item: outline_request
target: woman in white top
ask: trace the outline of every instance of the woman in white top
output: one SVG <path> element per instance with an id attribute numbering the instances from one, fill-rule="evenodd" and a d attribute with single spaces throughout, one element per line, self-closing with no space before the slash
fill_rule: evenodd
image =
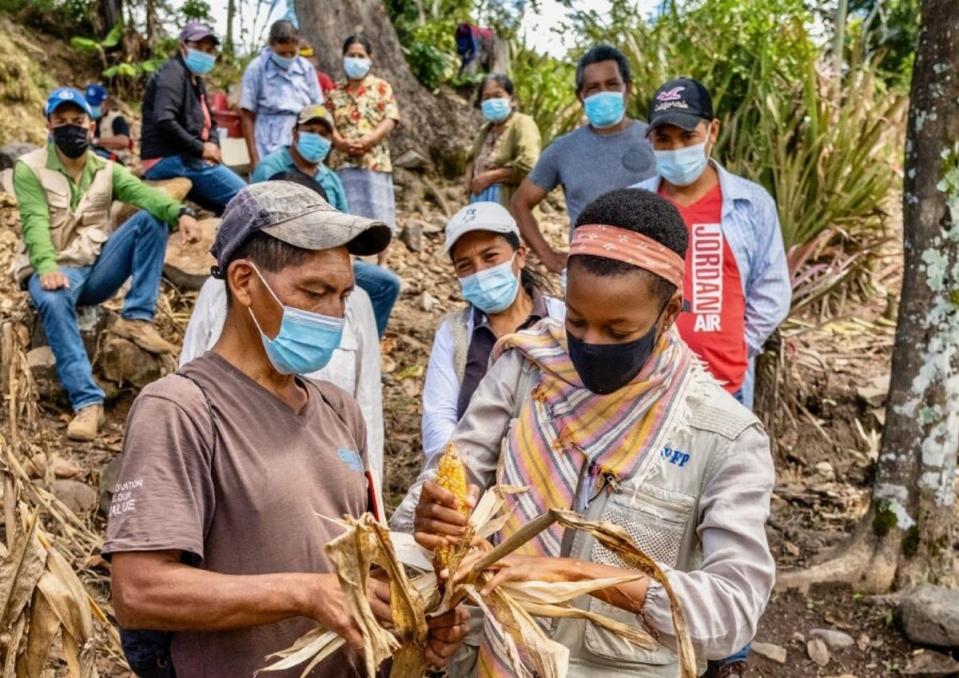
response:
<path id="1" fill-rule="evenodd" d="M 437 330 L 430 356 L 423 394 L 422 434 L 424 453 L 427 460 L 443 450 L 477 386 L 486 373 L 492 348 L 499 338 L 531 326 L 546 316 L 562 321 L 565 315 L 564 303 L 543 293 L 544 281 L 526 267 L 527 248 L 521 244 L 518 226 L 508 210 L 495 202 L 476 202 L 462 209 L 447 223 L 444 253 L 449 255 L 468 306 L 448 315 Z"/>

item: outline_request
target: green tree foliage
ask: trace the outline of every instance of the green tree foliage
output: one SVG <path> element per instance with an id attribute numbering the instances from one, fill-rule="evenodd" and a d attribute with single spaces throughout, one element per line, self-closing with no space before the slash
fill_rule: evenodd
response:
<path id="1" fill-rule="evenodd" d="M 658 85 L 676 76 L 691 76 L 705 83 L 712 93 L 722 132 L 714 155 L 730 169 L 761 183 L 775 197 L 796 285 L 796 305 L 808 304 L 846 281 L 863 281 L 861 274 L 872 250 L 884 237 L 886 202 L 895 190 L 905 96 L 881 77 L 880 53 L 864 62 L 862 41 L 853 36 L 847 49 L 850 55 L 844 74 L 830 73 L 830 63 L 809 31 L 814 19 L 803 0 L 702 0 L 669 3 L 656 19 L 637 18 L 628 0 L 616 0 L 608 18 L 589 12 L 572 12 L 572 25 L 581 42 L 580 50 L 601 41 L 623 48 L 633 65 L 636 94 L 631 113 L 644 119 L 650 97 Z M 567 121 L 538 121 L 550 128 L 571 124 Z"/>

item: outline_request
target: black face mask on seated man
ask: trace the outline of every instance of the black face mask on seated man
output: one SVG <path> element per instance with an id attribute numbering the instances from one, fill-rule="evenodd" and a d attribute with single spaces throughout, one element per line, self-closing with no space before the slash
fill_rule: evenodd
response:
<path id="1" fill-rule="evenodd" d="M 69 158 L 74 159 L 78 158 L 86 152 L 90 145 L 88 137 L 89 131 L 87 128 L 79 125 L 67 124 L 53 128 L 52 133 L 54 143 L 61 152 Z"/>

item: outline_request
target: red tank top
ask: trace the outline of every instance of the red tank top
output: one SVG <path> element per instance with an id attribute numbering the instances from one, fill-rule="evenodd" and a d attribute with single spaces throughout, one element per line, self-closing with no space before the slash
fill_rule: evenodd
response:
<path id="1" fill-rule="evenodd" d="M 740 273 L 731 249 L 723 236 L 721 227 L 722 199 L 721 187 L 717 185 L 696 203 L 684 207 L 674 202 L 688 228 L 689 240 L 686 256 L 686 275 L 684 283 L 684 295 L 690 311 L 679 314 L 677 325 L 680 334 L 693 351 L 704 361 L 710 371 L 731 394 L 737 392 L 742 386 L 748 365 L 748 357 L 745 336 L 745 301 Z"/>

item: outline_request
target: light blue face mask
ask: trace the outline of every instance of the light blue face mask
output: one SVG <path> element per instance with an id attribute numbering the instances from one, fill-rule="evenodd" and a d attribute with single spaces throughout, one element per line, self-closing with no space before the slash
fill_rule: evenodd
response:
<path id="1" fill-rule="evenodd" d="M 311 163 L 318 163 L 324 160 L 327 156 L 331 148 L 331 142 L 319 134 L 307 132 L 300 132 L 297 143 L 297 149 L 302 157 L 307 161 Z"/>
<path id="2" fill-rule="evenodd" d="M 621 92 L 600 92 L 584 99 L 583 103 L 586 115 L 593 127 L 601 129 L 615 126 L 625 117 L 625 94 Z"/>
<path id="3" fill-rule="evenodd" d="M 188 47 L 183 61 L 190 72 L 196 75 L 204 75 L 212 70 L 216 61 L 216 56 L 196 49 Z"/>
<path id="4" fill-rule="evenodd" d="M 708 161 L 704 143 L 692 146 L 684 147 L 676 150 L 666 151 L 655 150 L 654 152 L 658 174 L 671 184 L 677 186 L 687 186 L 695 182 L 703 173 L 707 165 Z"/>
<path id="5" fill-rule="evenodd" d="M 515 254 L 510 260 L 501 264 L 459 279 L 463 295 L 466 300 L 486 314 L 495 314 L 503 311 L 510 307 L 517 297 L 519 289 L 519 278 L 512 270 Z"/>
<path id="6" fill-rule="evenodd" d="M 343 65 L 344 71 L 349 79 L 355 80 L 359 80 L 365 77 L 369 72 L 371 68 L 371 62 L 369 59 L 356 57 L 343 57 Z"/>
<path id="7" fill-rule="evenodd" d="M 344 318 L 336 318 L 283 305 L 255 266 L 253 267 L 277 304 L 282 308 L 282 318 L 280 328 L 276 337 L 271 339 L 264 333 L 251 309 L 250 314 L 261 335 L 263 346 L 272 365 L 281 374 L 307 375 L 320 370 L 328 364 L 334 351 L 340 346 L 345 322 Z"/>
<path id="8" fill-rule="evenodd" d="M 485 100 L 481 102 L 481 110 L 485 120 L 495 123 L 503 122 L 510 114 L 512 109 L 511 104 L 511 100 L 507 97 L 500 97 Z"/>
<path id="9" fill-rule="evenodd" d="M 90 105 L 91 113 L 91 117 L 95 120 L 99 120 L 102 116 L 102 110 L 101 106 L 94 106 Z"/>
<path id="10" fill-rule="evenodd" d="M 296 59 L 296 57 L 284 57 L 276 53 L 272 53 L 272 59 L 279 68 L 283 70 L 288 70 L 292 66 Z"/>

